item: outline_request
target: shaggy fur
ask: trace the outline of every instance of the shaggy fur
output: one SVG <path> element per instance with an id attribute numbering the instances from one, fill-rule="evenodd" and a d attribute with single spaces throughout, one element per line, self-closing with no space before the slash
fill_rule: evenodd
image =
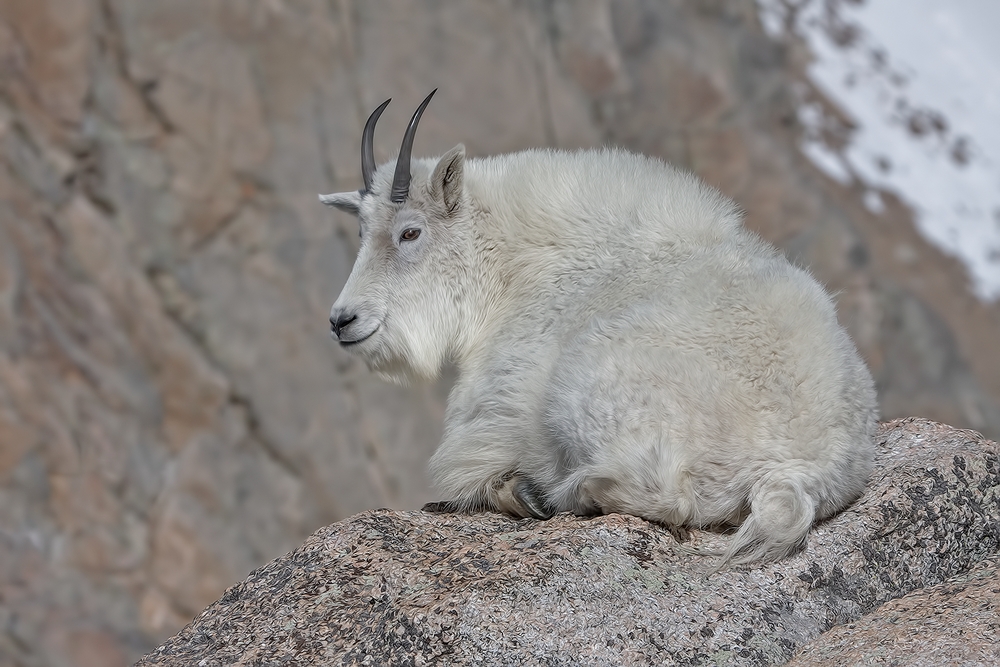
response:
<path id="1" fill-rule="evenodd" d="M 355 268 L 330 314 L 341 344 L 382 377 L 399 382 L 436 376 L 446 361 L 455 361 L 460 375 L 449 399 L 444 438 L 429 464 L 435 483 L 463 509 L 486 507 L 521 516 L 623 512 L 676 526 L 739 525 L 722 562 L 741 563 L 783 557 L 801 546 L 813 522 L 845 507 L 862 492 L 872 467 L 877 409 L 872 377 L 837 319 L 832 300 L 812 277 L 744 228 L 736 206 L 716 190 L 663 162 L 620 150 L 568 152 L 535 150 L 483 159 L 467 159 L 460 145 L 439 159 L 413 160 L 409 200 L 393 205 L 388 196 L 394 163 L 379 167 L 371 192 L 324 195 L 323 201 L 359 216 L 362 240 Z"/>

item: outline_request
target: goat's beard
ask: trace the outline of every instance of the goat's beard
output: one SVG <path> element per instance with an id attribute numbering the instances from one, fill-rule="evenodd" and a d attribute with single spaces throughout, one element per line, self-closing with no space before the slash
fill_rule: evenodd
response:
<path id="1" fill-rule="evenodd" d="M 369 370 L 385 381 L 402 386 L 407 386 L 424 381 L 432 381 L 438 378 L 444 362 L 444 355 L 439 342 L 432 337 L 425 338 L 408 334 L 398 337 L 389 335 L 379 340 L 372 348 L 361 353 Z"/>

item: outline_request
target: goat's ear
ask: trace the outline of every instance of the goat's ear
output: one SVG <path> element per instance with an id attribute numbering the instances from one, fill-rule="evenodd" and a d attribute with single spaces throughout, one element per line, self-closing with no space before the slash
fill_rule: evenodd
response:
<path id="1" fill-rule="evenodd" d="M 459 144 L 447 152 L 439 161 L 435 167 L 430 182 L 431 194 L 434 200 L 440 203 L 449 214 L 455 210 L 460 202 L 463 186 L 465 155 L 464 145 Z"/>
<path id="2" fill-rule="evenodd" d="M 356 215 L 358 215 L 360 210 L 361 194 L 357 191 L 337 193 L 324 195 L 320 193 L 319 198 L 323 204 L 334 207 L 342 211 Z"/>

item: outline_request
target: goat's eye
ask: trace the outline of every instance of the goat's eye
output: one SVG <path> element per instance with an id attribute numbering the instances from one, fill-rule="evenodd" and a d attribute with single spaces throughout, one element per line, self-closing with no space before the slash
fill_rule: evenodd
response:
<path id="1" fill-rule="evenodd" d="M 420 230 L 415 228 L 409 228 L 404 230 L 400 236 L 400 240 L 405 241 L 412 241 L 418 238 L 420 234 Z"/>

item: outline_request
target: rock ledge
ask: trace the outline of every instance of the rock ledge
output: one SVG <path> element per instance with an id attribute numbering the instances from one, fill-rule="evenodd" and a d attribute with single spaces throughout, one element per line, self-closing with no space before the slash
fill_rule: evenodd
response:
<path id="1" fill-rule="evenodd" d="M 361 664 L 621 665 L 782 664 L 803 650 L 798 664 L 844 664 L 868 655 L 875 664 L 989 664 L 996 656 L 997 601 L 1000 584 L 996 559 L 1000 551 L 1000 446 L 974 433 L 911 417 L 881 425 L 877 468 L 867 493 L 852 508 L 814 528 L 804 551 L 779 563 L 707 575 L 713 560 L 679 552 L 669 530 L 633 517 L 612 515 L 589 519 L 560 515 L 547 522 L 516 520 L 493 514 L 466 516 L 380 510 L 363 513 L 316 532 L 299 548 L 248 575 L 174 637 L 141 660 L 138 665 Z M 903 635 L 919 630 L 921 652 L 880 650 L 887 625 Z M 715 545 L 725 538 L 707 531 L 692 531 L 693 544 Z M 951 606 L 941 623 L 926 625 L 920 623 Z M 968 631 L 958 643 L 953 635 L 963 623 Z"/>

